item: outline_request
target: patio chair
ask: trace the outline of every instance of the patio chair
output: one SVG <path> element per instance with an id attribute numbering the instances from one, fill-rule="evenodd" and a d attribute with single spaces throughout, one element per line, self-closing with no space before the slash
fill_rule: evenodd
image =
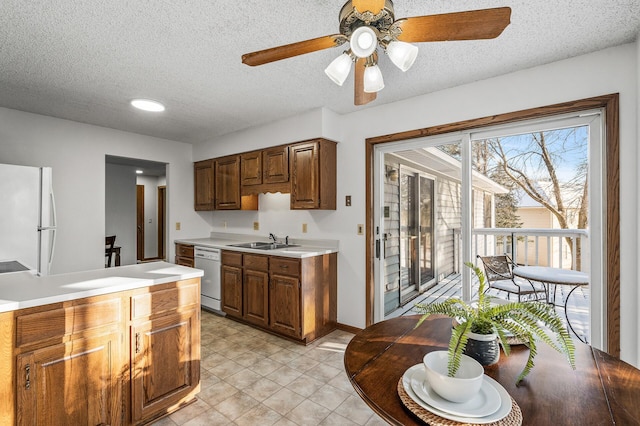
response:
<path id="1" fill-rule="evenodd" d="M 481 256 L 477 256 L 482 262 L 484 267 L 486 280 L 488 286 L 485 293 L 491 289 L 507 292 L 507 297 L 510 301 L 511 294 L 518 295 L 518 302 L 527 301 L 547 301 L 547 290 L 543 283 L 515 276 L 512 271 L 514 266 L 512 261 L 507 255 L 489 256 Z"/>

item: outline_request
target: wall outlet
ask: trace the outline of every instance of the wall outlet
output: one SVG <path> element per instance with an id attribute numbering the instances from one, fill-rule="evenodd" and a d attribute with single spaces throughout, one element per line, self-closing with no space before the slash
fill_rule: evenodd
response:
<path id="1" fill-rule="evenodd" d="M 359 235 L 363 235 L 364 233 L 364 225 L 362 224 L 358 224 L 357 227 L 357 234 Z"/>
<path id="2" fill-rule="evenodd" d="M 260 230 L 259 229 L 259 222 L 253 222 L 253 229 L 256 231 Z"/>
<path id="3" fill-rule="evenodd" d="M 223 228 L 226 229 L 227 229 L 227 221 L 223 221 Z"/>
<path id="4" fill-rule="evenodd" d="M 175 224 L 175 228 L 176 230 L 180 230 L 181 228 L 181 224 L 180 222 L 176 222 Z"/>
<path id="5" fill-rule="evenodd" d="M 351 196 L 349 195 L 348 194 L 345 198 L 345 205 L 347 206 L 351 206 Z"/>
<path id="6" fill-rule="evenodd" d="M 304 223 L 302 225 L 302 233 L 307 233 L 307 225 L 308 224 Z"/>

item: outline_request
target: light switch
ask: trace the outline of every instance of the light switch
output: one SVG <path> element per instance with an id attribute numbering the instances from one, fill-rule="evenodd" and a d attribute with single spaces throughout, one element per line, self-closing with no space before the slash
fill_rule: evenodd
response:
<path id="1" fill-rule="evenodd" d="M 259 222 L 253 222 L 253 229 L 257 231 L 258 229 L 259 231 Z"/>
<path id="2" fill-rule="evenodd" d="M 345 198 L 345 205 L 347 206 L 351 206 L 351 196 L 349 195 L 348 194 Z"/>
<path id="3" fill-rule="evenodd" d="M 302 225 L 302 233 L 307 233 L 307 225 L 308 224 L 304 223 Z"/>
<path id="4" fill-rule="evenodd" d="M 181 224 L 180 222 L 176 222 L 175 224 L 175 228 L 176 230 L 180 230 L 181 228 Z"/>

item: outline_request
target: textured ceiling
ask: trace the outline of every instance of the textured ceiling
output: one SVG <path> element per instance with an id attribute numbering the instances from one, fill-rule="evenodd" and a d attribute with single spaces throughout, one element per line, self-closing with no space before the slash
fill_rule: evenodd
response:
<path id="1" fill-rule="evenodd" d="M 420 52 L 414 67 L 404 74 L 383 57 L 379 60 L 386 86 L 372 104 L 362 107 L 353 106 L 353 73 L 342 88 L 328 80 L 323 70 L 343 49 L 329 49 L 257 67 L 242 65 L 241 54 L 338 32 L 338 14 L 344 0 L 282 0 L 274 1 L 242 0 L 89 0 L 1 0 L 0 5 L 0 106 L 197 144 L 227 133 L 276 120 L 323 106 L 339 113 L 346 113 L 495 76 L 634 41 L 640 29 L 640 0 L 549 0 L 539 1 L 477 0 L 395 0 L 396 18 L 505 6 L 512 7 L 511 25 L 495 40 L 419 43 Z M 168 109 L 159 116 L 134 110 L 127 103 L 134 97 L 146 97 L 162 101 Z"/>

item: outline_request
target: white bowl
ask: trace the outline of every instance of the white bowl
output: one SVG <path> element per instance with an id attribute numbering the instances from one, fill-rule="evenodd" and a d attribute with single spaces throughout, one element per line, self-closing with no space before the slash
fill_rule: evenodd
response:
<path id="1" fill-rule="evenodd" d="M 466 355 L 462 355 L 460 367 L 453 378 L 448 376 L 448 351 L 435 351 L 424 355 L 423 362 L 425 366 L 427 380 L 434 391 L 443 398 L 456 403 L 463 403 L 468 401 L 479 392 L 482 384 L 484 373 L 484 368 L 480 363 Z"/>

